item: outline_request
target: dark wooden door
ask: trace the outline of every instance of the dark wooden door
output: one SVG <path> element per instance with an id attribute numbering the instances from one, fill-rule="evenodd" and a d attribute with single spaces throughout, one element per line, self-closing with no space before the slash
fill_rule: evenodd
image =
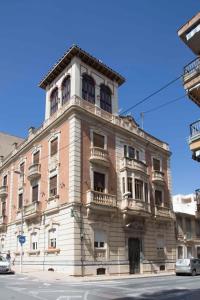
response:
<path id="1" fill-rule="evenodd" d="M 140 240 L 137 238 L 129 238 L 128 241 L 128 246 L 129 260 L 130 274 L 140 273 Z"/>

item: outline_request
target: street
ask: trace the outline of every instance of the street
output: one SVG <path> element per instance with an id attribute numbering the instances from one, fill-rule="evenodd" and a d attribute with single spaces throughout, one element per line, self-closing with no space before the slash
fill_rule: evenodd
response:
<path id="1" fill-rule="evenodd" d="M 80 299 L 87 300 L 110 299 L 126 300 L 133 299 L 144 299 L 148 300 L 161 299 L 200 300 L 200 288 L 199 284 L 200 280 L 200 276 L 193 277 L 189 276 L 166 276 L 131 279 L 125 279 L 101 281 L 79 282 L 69 282 L 64 283 L 58 281 L 50 282 L 36 278 L 26 275 L 15 275 L 0 275 L 0 300 L 33 300 L 37 299 L 44 300 L 71 300 Z"/>

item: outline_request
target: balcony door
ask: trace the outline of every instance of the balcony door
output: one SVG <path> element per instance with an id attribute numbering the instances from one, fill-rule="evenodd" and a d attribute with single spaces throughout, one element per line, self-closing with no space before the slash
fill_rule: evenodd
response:
<path id="1" fill-rule="evenodd" d="M 129 270 L 130 274 L 140 273 L 140 239 L 138 238 L 129 238 L 128 241 L 128 245 L 129 263 Z"/>
<path id="2" fill-rule="evenodd" d="M 105 174 L 97 172 L 94 172 L 94 189 L 95 191 L 104 193 L 105 191 Z"/>

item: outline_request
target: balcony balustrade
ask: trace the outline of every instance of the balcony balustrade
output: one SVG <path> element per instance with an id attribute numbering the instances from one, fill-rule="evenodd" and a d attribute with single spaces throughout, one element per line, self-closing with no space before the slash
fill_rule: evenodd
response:
<path id="1" fill-rule="evenodd" d="M 89 190 L 87 193 L 87 206 L 90 207 L 102 209 L 114 209 L 117 207 L 117 203 L 116 196 L 114 195 L 109 194 L 105 193 L 97 192 L 98 191 Z"/>
<path id="2" fill-rule="evenodd" d="M 123 157 L 120 162 L 120 170 L 123 170 L 125 168 L 130 168 L 128 169 L 139 171 L 143 173 L 147 174 L 147 166 L 146 164 L 142 162 L 137 160 L 124 157 Z"/>
<path id="3" fill-rule="evenodd" d="M 152 174 L 152 182 L 163 184 L 165 183 L 164 174 L 163 172 L 159 171 L 153 171 Z"/>
<path id="4" fill-rule="evenodd" d="M 129 198 L 127 198 L 122 200 L 121 207 L 122 211 L 126 212 L 130 214 L 134 214 L 138 215 L 138 213 L 143 216 L 146 216 L 150 214 L 151 212 L 150 204 L 141 200 L 137 200 Z"/>
<path id="5" fill-rule="evenodd" d="M 159 219 L 159 218 L 161 219 L 165 218 L 163 219 L 174 219 L 175 217 L 173 212 L 169 208 L 160 206 L 155 206 L 155 217 Z"/>
<path id="6" fill-rule="evenodd" d="M 184 73 L 183 77 L 184 87 L 188 94 L 189 98 L 199 106 L 200 106 L 200 91 L 199 87 L 200 81 L 200 57 L 198 57 L 187 65 L 184 69 Z"/>
<path id="7" fill-rule="evenodd" d="M 40 208 L 40 202 L 36 201 L 37 202 L 33 202 L 24 206 L 24 219 L 26 220 L 35 218 L 39 216 L 40 216 L 41 211 Z"/>
<path id="8" fill-rule="evenodd" d="M 33 180 L 40 178 L 41 174 L 41 165 L 39 164 L 33 164 L 29 167 L 28 174 L 28 178 L 30 181 Z"/>
<path id="9" fill-rule="evenodd" d="M 3 199 L 7 197 L 8 193 L 8 187 L 6 186 L 1 186 L 0 189 L 0 198 Z"/>
<path id="10" fill-rule="evenodd" d="M 106 166 L 109 166 L 109 158 L 108 151 L 102 148 L 96 147 L 92 147 L 91 149 L 90 162 L 96 163 L 99 164 Z"/>

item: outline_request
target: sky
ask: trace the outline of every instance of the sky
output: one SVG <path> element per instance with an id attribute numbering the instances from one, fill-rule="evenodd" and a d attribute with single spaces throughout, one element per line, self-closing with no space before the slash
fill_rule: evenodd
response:
<path id="1" fill-rule="evenodd" d="M 27 136 L 28 128 L 32 126 L 39 127 L 44 120 L 45 100 L 45 92 L 37 86 L 40 80 L 72 44 L 76 44 L 117 71 L 125 77 L 127 81 L 119 88 L 119 106 L 121 111 L 125 110 L 164 85 L 182 74 L 184 66 L 195 58 L 194 54 L 184 45 L 177 35 L 177 30 L 200 10 L 200 0 L 100 0 L 78 0 L 74 1 L 64 0 L 36 0 L 32 1 L 22 0 L 0 0 L 0 6 L 0 104 L 0 131 L 23 137 Z M 160 109 L 144 114 L 144 129 L 156 137 L 169 143 L 172 154 L 171 163 L 173 194 L 184 194 L 193 193 L 195 189 L 200 188 L 199 164 L 191 159 L 191 153 L 188 145 L 189 125 L 200 118 L 199 108 L 188 99 L 184 98 Z M 140 114 L 153 108 L 184 95 L 182 80 L 178 80 L 163 91 L 129 112 L 141 124 Z"/>

